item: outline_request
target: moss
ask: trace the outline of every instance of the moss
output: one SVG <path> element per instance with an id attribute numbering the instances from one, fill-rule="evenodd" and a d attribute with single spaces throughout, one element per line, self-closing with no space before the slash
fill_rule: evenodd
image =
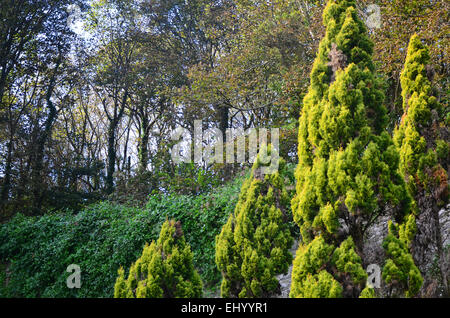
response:
<path id="1" fill-rule="evenodd" d="M 193 267 L 193 255 L 189 245 L 185 241 L 180 222 L 171 221 L 167 221 L 163 224 L 158 241 L 150 244 L 146 244 L 143 250 L 141 257 L 131 266 L 127 280 L 125 280 L 123 267 L 118 270 L 118 276 L 114 289 L 114 298 L 193 298 L 202 296 L 202 283 L 199 275 Z"/>

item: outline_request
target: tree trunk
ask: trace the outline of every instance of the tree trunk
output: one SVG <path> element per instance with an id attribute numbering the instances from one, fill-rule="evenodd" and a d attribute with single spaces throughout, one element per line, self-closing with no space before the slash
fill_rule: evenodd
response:
<path id="1" fill-rule="evenodd" d="M 114 190 L 114 181 L 113 177 L 115 170 L 116 153 L 115 144 L 115 133 L 117 124 L 118 123 L 114 120 L 110 122 L 110 123 L 108 131 L 108 147 L 107 156 L 108 160 L 107 165 L 106 188 L 106 192 L 107 194 L 111 194 Z"/>
<path id="2" fill-rule="evenodd" d="M 62 56 L 59 56 L 46 93 L 46 101 L 49 113 L 44 125 L 44 129 L 37 139 L 36 146 L 31 148 L 35 149 L 34 158 L 34 162 L 32 162 L 32 181 L 33 191 L 32 189 L 33 197 L 33 214 L 39 214 L 41 211 L 44 190 L 43 177 L 43 163 L 45 147 L 48 139 L 51 135 L 53 124 L 57 116 L 57 112 L 56 108 L 51 100 L 56 83 L 56 78 L 59 67 L 62 61 Z"/>
<path id="3" fill-rule="evenodd" d="M 8 144 L 7 155 L 5 167 L 5 173 L 4 180 L 1 193 L 1 200 L 3 204 L 5 204 L 9 197 L 9 192 L 11 184 L 11 179 L 12 159 L 12 152 L 13 144 L 12 137 L 13 139 L 12 135 L 11 138 Z"/>
<path id="4" fill-rule="evenodd" d="M 424 279 L 423 290 L 423 296 L 430 297 L 439 297 L 439 284 L 432 274 L 433 269 L 432 267 L 436 257 L 438 263 L 436 269 L 440 277 L 444 293 L 448 293 L 446 273 L 443 267 L 445 261 L 443 247 L 439 217 L 439 209 L 436 205 L 435 199 L 431 196 L 427 195 L 424 190 L 416 197 L 420 212 L 416 220 L 417 228 L 417 232 L 412 243 L 412 253 L 416 264 L 421 272 Z"/>
<path id="5" fill-rule="evenodd" d="M 223 106 L 219 106 L 219 116 L 220 120 L 219 125 L 219 129 L 221 130 L 223 137 L 223 142 L 226 142 L 226 129 L 230 128 L 229 127 L 229 111 L 228 107 Z"/>
<path id="6" fill-rule="evenodd" d="M 142 129 L 141 134 L 142 132 L 141 138 L 139 144 L 139 172 L 144 172 L 147 170 L 148 160 L 149 160 L 148 156 L 148 152 L 149 134 L 148 124 L 145 118 L 142 122 Z"/>

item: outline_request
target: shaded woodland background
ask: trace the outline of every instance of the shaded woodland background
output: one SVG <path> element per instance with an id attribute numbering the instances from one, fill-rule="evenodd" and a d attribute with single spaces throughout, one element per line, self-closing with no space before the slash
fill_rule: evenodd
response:
<path id="1" fill-rule="evenodd" d="M 289 162 L 296 163 L 296 126 L 308 82 L 311 65 L 324 32 L 321 20 L 323 1 L 189 1 L 75 1 L 2 1 L 1 7 L 0 114 L 0 169 L 1 215 L 4 220 L 18 212 L 35 215 L 67 207 L 78 209 L 88 203 L 107 198 L 119 201 L 145 202 L 147 194 L 154 192 L 201 193 L 233 177 L 240 167 L 224 167 L 217 165 L 175 165 L 170 158 L 170 132 L 179 125 L 192 131 L 194 119 L 202 119 L 205 127 L 218 127 L 223 131 L 230 127 L 282 127 L 282 154 Z M 436 96 L 441 103 L 447 103 L 449 70 L 448 59 L 449 10 L 447 1 L 397 1 L 358 1 L 360 13 L 364 18 L 366 6 L 375 2 L 381 9 L 382 27 L 370 29 L 370 35 L 375 44 L 375 61 L 379 72 L 386 76 L 386 104 L 389 109 L 391 128 L 398 122 L 402 113 L 399 76 L 405 57 L 409 37 L 417 31 L 431 48 L 433 81 Z M 73 18 L 74 9 L 67 6 L 76 4 L 81 10 L 77 20 Z"/>

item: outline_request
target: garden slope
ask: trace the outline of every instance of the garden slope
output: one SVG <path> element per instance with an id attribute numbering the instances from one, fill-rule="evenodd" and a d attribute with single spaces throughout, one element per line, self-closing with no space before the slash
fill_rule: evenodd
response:
<path id="1" fill-rule="evenodd" d="M 89 206 L 77 214 L 66 212 L 35 217 L 26 217 L 19 214 L 8 223 L 0 225 L 0 262 L 2 266 L 0 274 L 0 297 L 112 297 L 118 268 L 123 265 L 126 270 L 140 255 L 145 243 L 157 238 L 162 223 L 169 217 L 181 221 L 186 238 L 194 253 L 194 264 L 198 270 L 206 287 L 214 286 L 220 281 L 220 275 L 214 263 L 214 251 L 215 237 L 234 209 L 242 182 L 241 178 L 211 193 L 197 196 L 165 195 L 151 196 L 145 208 L 140 209 L 103 202 Z M 66 285 L 66 280 L 70 273 L 65 272 L 69 264 L 78 264 L 81 269 L 81 289 L 69 289 Z"/>

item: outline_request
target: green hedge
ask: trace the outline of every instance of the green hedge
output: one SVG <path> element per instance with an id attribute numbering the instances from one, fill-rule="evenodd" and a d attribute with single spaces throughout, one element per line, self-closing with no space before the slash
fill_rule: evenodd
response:
<path id="1" fill-rule="evenodd" d="M 151 196 L 145 208 L 140 209 L 103 202 L 89 206 L 75 215 L 69 211 L 38 217 L 28 217 L 18 214 L 10 222 L 0 225 L 0 297 L 112 297 L 114 284 L 120 265 L 127 269 L 141 255 L 144 244 L 157 238 L 162 224 L 168 217 L 181 221 L 185 236 L 194 253 L 194 264 L 198 270 L 206 287 L 216 285 L 221 278 L 214 261 L 214 240 L 229 215 L 234 209 L 242 183 L 242 177 L 227 185 L 211 193 L 197 196 L 175 195 L 163 195 Z M 69 264 L 78 264 L 81 269 L 81 289 L 69 289 L 66 285 L 66 280 L 70 273 L 65 272 Z"/>

